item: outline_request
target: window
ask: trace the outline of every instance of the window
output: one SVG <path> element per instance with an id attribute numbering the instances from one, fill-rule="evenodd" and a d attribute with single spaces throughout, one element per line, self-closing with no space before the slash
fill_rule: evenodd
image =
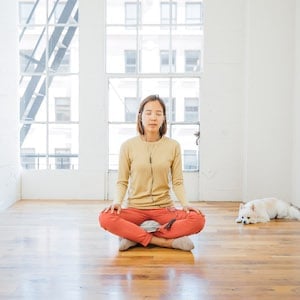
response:
<path id="1" fill-rule="evenodd" d="M 71 153 L 71 150 L 67 148 L 56 148 L 55 151 L 55 165 L 56 169 L 70 169 L 71 164 L 70 162 L 70 158 L 69 154 Z"/>
<path id="2" fill-rule="evenodd" d="M 58 121 L 70 121 L 71 119 L 71 101 L 70 97 L 64 97 L 60 98 L 55 98 L 55 120 Z"/>
<path id="3" fill-rule="evenodd" d="M 77 0 L 52 1 L 42 1 L 37 0 L 29 2 L 19 1 L 19 13 L 20 17 L 19 30 L 20 66 L 19 92 L 20 96 L 20 120 L 21 126 L 20 131 L 21 159 L 23 168 L 30 169 L 78 168 L 79 145 L 79 116 L 78 111 L 79 83 L 79 48 L 78 44 L 79 36 L 78 22 L 79 12 Z M 69 149 L 63 152 L 63 160 L 60 156 L 61 162 L 55 161 L 56 155 L 56 149 Z M 58 17 L 60 24 L 55 23 Z M 27 26 L 29 18 L 31 26 Z"/>
<path id="4" fill-rule="evenodd" d="M 193 151 L 194 155 L 189 155 L 190 162 L 185 170 L 194 172 L 198 170 L 199 163 L 197 158 L 199 150 L 196 144 L 195 132 L 199 132 L 199 125 L 198 105 L 191 100 L 185 100 L 196 98 L 200 103 L 200 84 L 201 80 L 200 55 L 203 48 L 203 25 L 187 24 L 185 1 L 128 1 L 116 0 L 112 1 L 106 0 L 106 14 L 105 43 L 106 47 L 105 60 L 107 85 L 108 117 L 109 157 L 108 166 L 109 170 L 116 170 L 118 166 L 118 157 L 121 144 L 127 139 L 137 134 L 136 125 L 136 114 L 140 101 L 150 94 L 158 94 L 165 102 L 167 110 L 168 131 L 167 136 L 176 139 L 182 146 L 182 161 L 184 161 L 184 151 Z M 203 3 L 199 1 L 189 0 L 188 3 Z M 127 30 L 129 25 L 131 30 Z M 189 167 L 193 163 L 193 167 Z"/>
<path id="5" fill-rule="evenodd" d="M 184 106 L 185 114 L 185 118 L 184 116 L 185 122 L 197 122 L 198 120 L 198 98 L 185 98 L 185 108 Z"/>
<path id="6" fill-rule="evenodd" d="M 136 115 L 138 108 L 139 104 L 139 100 L 136 98 L 131 98 L 125 97 L 125 122 L 136 122 Z"/>
<path id="7" fill-rule="evenodd" d="M 200 71 L 201 59 L 199 50 L 186 50 L 185 53 L 185 71 L 188 72 L 195 72 Z"/>
<path id="8" fill-rule="evenodd" d="M 161 10 L 160 8 L 161 14 L 161 19 L 160 21 L 162 25 L 176 24 L 177 22 L 177 3 L 175 2 L 169 3 L 171 2 L 161 2 Z"/>
<path id="9" fill-rule="evenodd" d="M 126 50 L 124 51 L 125 61 L 125 73 L 136 73 L 137 71 L 137 51 L 135 50 Z"/>
<path id="10" fill-rule="evenodd" d="M 125 23 L 127 28 L 133 27 L 140 23 L 141 23 L 141 14 L 140 12 L 141 8 L 141 4 L 142 3 L 134 1 L 136 2 L 125 2 Z"/>
<path id="11" fill-rule="evenodd" d="M 164 73 L 172 72 L 176 72 L 176 52 L 174 49 L 170 54 L 168 50 L 161 50 L 160 53 L 160 71 Z"/>
<path id="12" fill-rule="evenodd" d="M 202 9 L 201 2 L 187 2 L 186 5 L 186 23 L 189 24 L 194 24 L 198 25 L 202 24 Z"/>

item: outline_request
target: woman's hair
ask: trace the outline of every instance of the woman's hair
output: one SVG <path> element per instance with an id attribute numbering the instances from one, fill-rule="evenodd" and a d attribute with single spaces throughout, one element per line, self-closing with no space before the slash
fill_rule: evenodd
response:
<path id="1" fill-rule="evenodd" d="M 162 124 L 160 128 L 159 127 L 159 132 L 161 137 L 166 134 L 167 130 L 166 112 L 166 108 L 165 104 L 161 98 L 160 99 L 159 95 L 150 95 L 144 99 L 140 104 L 138 112 L 137 121 L 137 131 L 142 135 L 144 135 L 144 128 L 142 122 L 142 114 L 145 106 L 148 102 L 153 101 L 158 101 L 160 104 L 162 106 L 164 119 Z"/>

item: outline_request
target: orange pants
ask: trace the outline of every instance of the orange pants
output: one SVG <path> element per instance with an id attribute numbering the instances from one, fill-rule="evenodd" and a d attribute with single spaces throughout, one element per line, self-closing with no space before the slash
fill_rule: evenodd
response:
<path id="1" fill-rule="evenodd" d="M 116 214 L 116 209 L 112 214 L 110 211 L 106 212 L 101 212 L 99 216 L 99 223 L 102 228 L 116 235 L 136 242 L 145 246 L 149 244 L 152 237 L 153 236 L 170 239 L 186 236 L 200 232 L 203 228 L 205 224 L 205 216 L 192 211 L 188 213 L 181 209 L 171 208 L 145 209 L 146 210 L 131 208 L 126 208 L 121 210 L 120 214 Z M 157 222 L 162 225 L 155 232 L 149 233 L 139 226 L 145 221 L 152 220 Z M 170 229 L 163 228 L 171 219 L 176 219 Z"/>

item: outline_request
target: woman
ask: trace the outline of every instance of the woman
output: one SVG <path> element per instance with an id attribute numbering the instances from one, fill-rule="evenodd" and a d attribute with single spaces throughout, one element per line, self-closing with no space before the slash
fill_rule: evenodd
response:
<path id="1" fill-rule="evenodd" d="M 162 247 L 178 249 L 188 251 L 192 250 L 194 246 L 188 235 L 198 233 L 203 229 L 205 222 L 205 216 L 197 209 L 190 206 L 185 197 L 183 181 L 182 167 L 180 146 L 178 142 L 165 136 L 167 130 L 166 109 L 164 102 L 157 95 L 150 95 L 141 102 L 137 119 L 137 128 L 139 135 L 126 141 L 121 147 L 119 161 L 119 169 L 117 185 L 117 195 L 112 205 L 103 210 L 99 217 L 100 225 L 106 230 L 122 238 L 120 244 L 119 250 L 122 251 L 139 244 L 146 246 L 150 244 Z M 170 180 L 175 194 L 183 209 L 176 209 L 170 195 Z M 148 230 L 139 225 L 148 220 L 156 221 L 158 225 L 154 230 Z M 128 192 L 127 207 L 121 208 L 126 192 Z"/>

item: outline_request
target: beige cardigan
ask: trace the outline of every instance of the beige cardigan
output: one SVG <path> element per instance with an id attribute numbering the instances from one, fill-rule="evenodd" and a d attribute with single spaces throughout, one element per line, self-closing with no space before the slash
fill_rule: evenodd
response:
<path id="1" fill-rule="evenodd" d="M 113 203 L 122 204 L 128 190 L 128 202 L 127 206 L 140 209 L 149 209 L 174 206 L 173 201 L 170 196 L 170 184 L 182 206 L 189 206 L 188 202 L 186 201 L 183 180 L 181 154 L 180 146 L 178 142 L 168 137 L 164 136 L 157 142 L 144 142 L 139 135 L 128 140 L 122 144 L 120 151 L 119 162 L 119 167 L 116 198 Z"/>

